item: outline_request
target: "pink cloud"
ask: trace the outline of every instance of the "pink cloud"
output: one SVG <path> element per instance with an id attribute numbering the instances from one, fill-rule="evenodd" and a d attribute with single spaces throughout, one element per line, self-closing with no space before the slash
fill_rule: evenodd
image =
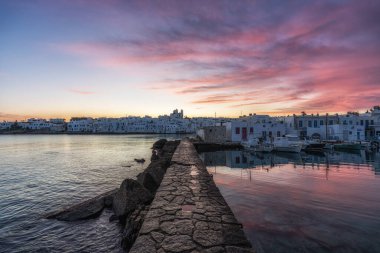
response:
<path id="1" fill-rule="evenodd" d="M 376 10 L 377 5 L 369 2 L 340 4 L 321 2 L 300 5 L 295 11 L 291 3 L 269 14 L 263 11 L 258 7 L 266 6 L 266 2 L 259 1 L 253 6 L 228 5 L 228 12 L 225 5 L 218 3 L 214 8 L 208 9 L 186 3 L 174 1 L 172 5 L 156 5 L 155 9 L 145 1 L 132 4 L 144 15 L 151 14 L 150 18 L 156 26 L 144 26 L 138 39 L 118 38 L 89 43 L 76 43 L 60 46 L 61 50 L 86 58 L 103 66 L 111 67 L 140 66 L 147 71 L 158 68 L 161 72 L 155 83 L 149 85 L 152 91 L 162 89 L 184 98 L 192 104 L 213 104 L 233 108 L 245 108 L 254 111 L 260 106 L 260 110 L 274 113 L 302 111 L 318 112 L 325 111 L 342 111 L 369 108 L 380 100 L 380 51 L 378 46 L 380 36 L 376 35 L 380 31 L 377 24 L 378 16 Z"/>

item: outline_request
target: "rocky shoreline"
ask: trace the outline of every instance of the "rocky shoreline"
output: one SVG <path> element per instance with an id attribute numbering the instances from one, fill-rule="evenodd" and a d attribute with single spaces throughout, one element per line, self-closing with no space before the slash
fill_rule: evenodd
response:
<path id="1" fill-rule="evenodd" d="M 46 214 L 43 218 L 51 219 L 55 219 L 63 221 L 74 221 L 95 218 L 101 214 L 104 208 L 112 208 L 114 215 L 110 217 L 110 221 L 118 219 L 123 228 L 121 243 L 122 248 L 128 251 L 132 246 L 138 234 L 150 204 L 154 198 L 157 188 L 159 187 L 167 169 L 170 165 L 172 157 L 180 141 L 168 141 L 165 139 L 160 139 L 153 144 L 152 151 L 151 162 L 143 172 L 138 175 L 136 180 L 128 178 L 123 181 L 118 189 L 112 190 L 85 201 L 79 204 L 71 206 L 67 208 Z"/>

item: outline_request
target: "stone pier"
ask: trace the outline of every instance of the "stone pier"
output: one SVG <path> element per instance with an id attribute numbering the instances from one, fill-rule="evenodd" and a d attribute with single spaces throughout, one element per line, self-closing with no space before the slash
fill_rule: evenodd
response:
<path id="1" fill-rule="evenodd" d="M 136 253 L 153 252 L 163 253 L 168 252 L 238 252 L 254 252 L 244 234 L 241 224 L 237 221 L 228 205 L 225 201 L 203 163 L 200 159 L 192 143 L 185 139 L 178 146 L 172 158 L 171 165 L 167 170 L 143 223 L 138 236 L 130 252 Z"/>

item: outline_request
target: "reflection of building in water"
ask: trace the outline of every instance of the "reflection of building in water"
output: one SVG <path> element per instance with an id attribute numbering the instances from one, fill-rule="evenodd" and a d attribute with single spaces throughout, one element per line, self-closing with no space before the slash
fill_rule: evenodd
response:
<path id="1" fill-rule="evenodd" d="M 209 152 L 201 153 L 200 156 L 206 166 L 226 166 L 226 152 L 224 151 L 218 151 L 214 152 Z"/>
<path id="2" fill-rule="evenodd" d="M 215 152 L 207 152 L 200 155 L 206 166 L 226 166 L 232 168 L 250 168 L 262 166 L 273 166 L 277 164 L 285 164 L 290 162 L 289 159 L 281 157 L 271 154 L 259 154 L 257 155 L 242 151 L 219 151 Z"/>
<path id="3" fill-rule="evenodd" d="M 267 166 L 274 167 L 272 166 L 291 163 L 298 165 L 326 165 L 327 168 L 331 165 L 348 164 L 365 164 L 370 165 L 374 168 L 376 176 L 380 174 L 380 154 L 371 154 L 363 152 L 359 153 L 334 152 L 317 154 L 313 154 L 301 153 L 302 154 L 284 153 L 252 154 L 252 153 L 241 151 L 220 151 L 216 152 L 207 152 L 200 155 L 206 166 L 226 166 L 232 168 L 251 168 Z"/>
<path id="4" fill-rule="evenodd" d="M 373 163 L 373 167 L 374 169 L 375 175 L 380 175 L 380 153 L 374 153 L 374 159 L 372 165 Z"/>
<path id="5" fill-rule="evenodd" d="M 338 152 L 331 152 L 326 154 L 329 163 L 332 164 L 348 163 L 351 164 L 367 164 L 368 162 L 369 157 L 366 157 L 366 154 L 364 150 L 361 151 L 363 152 L 358 153 Z"/>

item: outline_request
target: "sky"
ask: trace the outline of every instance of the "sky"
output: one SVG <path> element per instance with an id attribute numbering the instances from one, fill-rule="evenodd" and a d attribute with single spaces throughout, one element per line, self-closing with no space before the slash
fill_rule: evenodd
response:
<path id="1" fill-rule="evenodd" d="M 0 120 L 21 120 L 31 117 L 60 117 L 69 118 L 74 116 L 107 117 L 122 117 L 128 115 L 157 115 L 170 113 L 174 108 L 183 109 L 188 116 L 216 116 L 234 117 L 250 113 L 277 115 L 285 115 L 302 112 L 313 113 L 362 111 L 380 103 L 380 1 L 372 0 L 349 1 L 335 0 L 328 1 L 238 0 L 231 1 L 191 0 L 130 1 L 124 0 L 24 0 L 0 0 Z"/>

